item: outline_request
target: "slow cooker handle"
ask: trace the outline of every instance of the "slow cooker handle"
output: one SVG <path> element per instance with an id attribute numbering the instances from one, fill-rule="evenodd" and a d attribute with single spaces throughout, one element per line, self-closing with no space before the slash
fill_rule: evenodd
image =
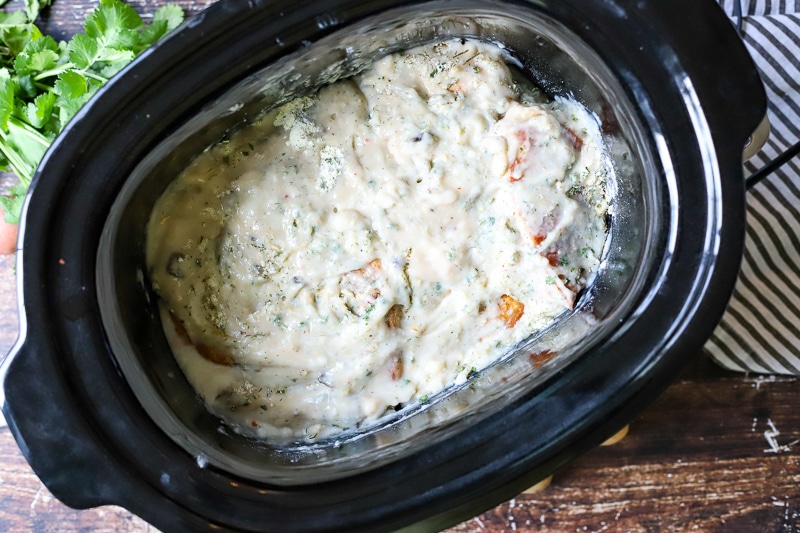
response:
<path id="1" fill-rule="evenodd" d="M 2 410 L 11 431 L 21 451 L 36 474 L 55 496 L 70 507 L 81 509 L 118 502 L 119 489 L 126 484 L 119 476 L 119 465 L 114 466 L 113 458 L 103 450 L 97 435 L 81 412 L 63 377 L 56 372 L 61 366 L 50 361 L 44 361 L 46 352 L 40 345 L 47 336 L 46 327 L 35 336 L 29 335 L 20 339 L 12 351 L 0 364 L 0 382 L 2 386 Z M 21 335 L 25 336 L 27 328 L 23 326 Z"/>

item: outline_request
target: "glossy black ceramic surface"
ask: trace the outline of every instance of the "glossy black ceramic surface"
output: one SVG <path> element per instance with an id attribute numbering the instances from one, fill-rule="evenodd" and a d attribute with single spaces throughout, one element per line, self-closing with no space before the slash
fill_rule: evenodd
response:
<path id="1" fill-rule="evenodd" d="M 314 1 L 305 3 L 222 0 L 134 62 L 81 112 L 49 151 L 36 177 L 23 221 L 23 249 L 18 255 L 23 332 L 14 352 L 2 363 L 5 416 L 29 463 L 56 497 L 74 507 L 121 504 L 165 531 L 380 531 L 413 527 L 428 531 L 456 523 L 508 499 L 606 438 L 656 397 L 706 340 L 723 311 L 738 273 L 744 234 L 744 185 L 741 168 L 742 148 L 765 112 L 765 96 L 757 72 L 727 18 L 712 0 L 640 1 Z M 159 327 L 143 261 L 144 226 L 155 198 L 191 156 L 264 108 L 358 70 L 379 55 L 436 38 L 472 36 L 499 42 L 550 95 L 573 94 L 601 117 L 619 175 L 611 237 L 603 270 L 575 313 L 501 364 L 480 373 L 473 386 L 445 393 L 430 405 L 358 435 L 311 446 L 252 442 L 228 431 L 202 408 L 169 354 Z M 560 355 L 540 370 L 532 367 L 528 353 L 553 346 L 561 332 L 574 332 L 574 340 L 558 345 Z M 24 328 L 37 323 L 35 335 Z"/>

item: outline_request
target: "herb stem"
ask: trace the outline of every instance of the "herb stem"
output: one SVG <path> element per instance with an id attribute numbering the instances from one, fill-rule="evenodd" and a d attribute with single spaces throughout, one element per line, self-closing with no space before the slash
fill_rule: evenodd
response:
<path id="1" fill-rule="evenodd" d="M 0 129 L 0 136 L 3 142 L 0 142 L 0 151 L 5 157 L 15 173 L 23 184 L 27 187 L 30 183 L 32 179 L 32 169 L 16 151 L 8 144 L 6 134 Z"/>
<path id="2" fill-rule="evenodd" d="M 44 136 L 37 130 L 33 127 L 25 122 L 18 119 L 16 117 L 10 116 L 8 122 L 19 128 L 31 138 L 40 144 L 46 149 L 51 145 L 51 140 Z"/>
<path id="3" fill-rule="evenodd" d="M 96 74 L 88 70 L 82 70 L 78 71 L 88 78 L 94 79 L 103 83 L 103 84 L 108 83 L 109 79 Z"/>
<path id="4" fill-rule="evenodd" d="M 34 81 L 38 81 L 50 77 L 57 76 L 62 73 L 75 67 L 73 63 L 65 63 L 55 68 L 41 72 L 34 77 Z"/>
<path id="5" fill-rule="evenodd" d="M 34 87 L 40 90 L 41 91 L 50 92 L 54 92 L 54 88 L 44 83 L 39 83 L 41 82 L 34 81 L 33 83 Z"/>

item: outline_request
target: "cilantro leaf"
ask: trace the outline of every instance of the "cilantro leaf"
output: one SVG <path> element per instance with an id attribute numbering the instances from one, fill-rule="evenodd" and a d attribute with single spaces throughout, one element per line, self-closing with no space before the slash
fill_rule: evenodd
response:
<path id="1" fill-rule="evenodd" d="M 12 58 L 22 52 L 28 42 L 38 39 L 42 37 L 41 31 L 34 25 L 28 23 L 20 22 L 18 17 L 10 16 L 4 19 L 0 17 L 0 39 L 4 47 L 8 50 L 8 53 Z M 25 15 L 22 13 L 22 19 L 25 20 Z"/>
<path id="2" fill-rule="evenodd" d="M 94 93 L 94 91 L 88 92 L 79 97 L 71 98 L 58 98 L 59 110 L 59 114 L 58 118 L 61 123 L 66 123 L 85 105 Z"/>
<path id="3" fill-rule="evenodd" d="M 35 44 L 45 40 L 50 36 L 32 42 L 15 58 L 14 67 L 19 75 L 23 75 L 42 72 L 55 67 L 60 57 L 58 52 L 48 48 L 37 50 L 27 50 L 36 48 Z M 56 47 L 55 42 L 50 39 Z"/>
<path id="4" fill-rule="evenodd" d="M 128 50 L 104 49 L 101 59 L 104 63 L 104 65 L 98 69 L 99 75 L 107 79 L 109 79 L 127 65 L 135 56 L 134 52 Z"/>
<path id="5" fill-rule="evenodd" d="M 37 96 L 34 101 L 27 104 L 26 113 L 27 122 L 36 128 L 43 129 L 50 120 L 56 103 L 56 95 L 50 91 Z"/>
<path id="6" fill-rule="evenodd" d="M 128 49 L 122 49 L 110 47 L 99 49 L 99 54 L 98 61 L 113 62 L 125 61 L 127 63 L 133 60 L 135 56 L 134 52 Z"/>
<path id="7" fill-rule="evenodd" d="M 168 25 L 166 20 L 156 20 L 154 19 L 149 26 L 138 34 L 138 48 L 143 50 L 155 42 L 168 32 Z"/>
<path id="8" fill-rule="evenodd" d="M 99 45 L 96 40 L 85 34 L 76 34 L 68 44 L 67 49 L 70 60 L 76 68 L 85 70 L 91 67 L 99 58 Z"/>
<path id="9" fill-rule="evenodd" d="M 161 7 L 155 11 L 151 24 L 139 33 L 139 47 L 143 49 L 151 45 L 183 22 L 183 14 L 182 9 L 178 6 L 173 4 L 169 4 Z"/>
<path id="10" fill-rule="evenodd" d="M 87 36 L 95 40 L 99 47 L 124 48 L 132 48 L 136 46 L 138 39 L 138 31 L 143 25 L 142 19 L 132 7 L 117 0 L 101 0 L 96 9 L 88 15 L 84 27 Z"/>
<path id="11" fill-rule="evenodd" d="M 4 12 L 0 13 L 0 30 L 3 30 L 8 27 L 28 24 L 29 20 L 27 16 L 24 12 L 20 11 L 14 11 L 16 12 L 8 13 Z"/>
<path id="12" fill-rule="evenodd" d="M 96 81 L 92 82 L 84 75 L 76 71 L 72 70 L 60 74 L 54 86 L 54 90 L 58 96 L 57 100 L 58 110 L 58 118 L 61 124 L 66 124 L 89 99 L 101 85 Z"/>
<path id="13" fill-rule="evenodd" d="M 60 74 L 54 85 L 54 90 L 57 95 L 66 98 L 77 98 L 85 94 L 88 89 L 87 80 L 85 76 L 73 70 L 69 70 Z"/>
<path id="14" fill-rule="evenodd" d="M 33 21 L 37 19 L 42 9 L 52 4 L 52 0 L 25 0 L 25 10 L 29 21 Z"/>
<path id="15" fill-rule="evenodd" d="M 162 20 L 166 22 L 168 31 L 171 31 L 181 24 L 184 19 L 183 9 L 177 4 L 169 4 L 159 7 L 155 12 L 153 18 L 154 23 Z"/>

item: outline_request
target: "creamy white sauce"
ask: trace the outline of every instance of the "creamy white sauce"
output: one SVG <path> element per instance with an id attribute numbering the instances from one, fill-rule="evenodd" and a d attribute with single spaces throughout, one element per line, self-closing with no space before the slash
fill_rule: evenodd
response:
<path id="1" fill-rule="evenodd" d="M 572 307 L 577 293 L 595 273 L 605 240 L 605 183 L 609 172 L 596 119 L 577 103 L 565 99 L 545 104 L 515 84 L 498 48 L 482 43 L 449 41 L 385 57 L 364 73 L 283 105 L 199 156 L 169 187 L 155 207 L 148 229 L 147 256 L 152 285 L 160 297 L 165 331 L 179 365 L 209 409 L 242 432 L 259 437 L 320 438 L 368 425 L 410 402 L 421 402 L 450 385 L 461 383 Z"/>

